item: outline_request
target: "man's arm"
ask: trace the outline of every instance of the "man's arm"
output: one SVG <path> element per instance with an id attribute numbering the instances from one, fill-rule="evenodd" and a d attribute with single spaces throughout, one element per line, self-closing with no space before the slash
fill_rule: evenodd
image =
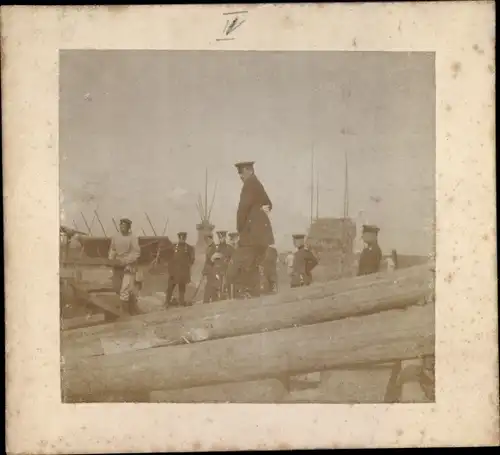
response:
<path id="1" fill-rule="evenodd" d="M 269 210 L 272 210 L 272 202 L 269 197 L 264 187 L 260 181 L 257 181 L 258 185 L 257 184 L 258 199 L 261 205 L 264 206 L 269 206 Z"/>
<path id="2" fill-rule="evenodd" d="M 117 255 L 115 245 L 115 241 L 114 236 L 111 240 L 110 247 L 108 253 L 108 259 L 111 261 L 115 260 Z"/>
<path id="3" fill-rule="evenodd" d="M 189 245 L 188 247 L 190 263 L 191 267 L 194 264 L 195 260 L 195 252 L 194 247 L 193 247 Z"/>
<path id="4" fill-rule="evenodd" d="M 311 252 L 309 252 L 309 271 L 311 271 L 318 265 L 318 261 L 314 254 Z"/>
<path id="5" fill-rule="evenodd" d="M 237 211 L 237 230 L 240 234 L 244 229 L 248 219 L 248 217 L 255 200 L 255 185 L 252 180 L 248 180 L 248 181 L 244 183 L 241 193 L 240 200 Z"/>

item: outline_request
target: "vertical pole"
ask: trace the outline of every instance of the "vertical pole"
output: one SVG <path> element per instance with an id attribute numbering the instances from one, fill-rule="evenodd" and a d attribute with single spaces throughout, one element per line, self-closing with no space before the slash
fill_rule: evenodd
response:
<path id="1" fill-rule="evenodd" d="M 208 174 L 208 170 L 206 167 L 205 178 L 205 199 L 204 212 L 204 216 L 205 220 L 207 220 L 208 214 Z"/>
<path id="2" fill-rule="evenodd" d="M 318 168 L 317 174 L 316 193 L 316 219 L 319 219 L 319 170 Z"/>
<path id="3" fill-rule="evenodd" d="M 313 215 L 314 195 L 314 147 L 311 152 L 311 180 L 310 209 L 310 222 L 312 225 L 313 219 Z"/>
<path id="4" fill-rule="evenodd" d="M 114 226 L 117 232 L 119 232 L 119 229 L 117 224 L 113 216 L 112 221 Z"/>

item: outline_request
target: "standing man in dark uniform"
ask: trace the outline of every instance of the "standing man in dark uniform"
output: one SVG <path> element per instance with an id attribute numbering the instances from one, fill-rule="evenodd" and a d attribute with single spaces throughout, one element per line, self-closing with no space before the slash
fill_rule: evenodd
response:
<path id="1" fill-rule="evenodd" d="M 318 261 L 312 252 L 305 247 L 305 235 L 301 234 L 295 234 L 293 238 L 294 245 L 297 249 L 294 255 L 292 276 L 291 277 L 291 287 L 309 286 L 312 282 L 312 270 L 318 265 Z"/>
<path id="2" fill-rule="evenodd" d="M 382 253 L 378 243 L 378 235 L 379 229 L 377 226 L 369 225 L 363 225 L 362 238 L 365 244 L 364 248 L 360 255 L 358 271 L 358 276 L 371 274 L 379 272 L 382 257 Z"/>
<path id="3" fill-rule="evenodd" d="M 175 287 L 178 286 L 179 302 L 180 305 L 185 305 L 185 296 L 186 286 L 191 280 L 191 267 L 193 266 L 195 259 L 195 252 L 193 247 L 186 243 L 187 236 L 187 232 L 178 232 L 178 243 L 174 244 L 173 253 L 169 261 L 168 268 L 168 274 L 169 274 L 165 305 L 167 307 L 170 305 Z"/>
<path id="4" fill-rule="evenodd" d="M 239 237 L 239 244 L 234 255 L 233 265 L 236 269 L 240 278 L 240 282 L 245 289 L 245 293 L 254 296 L 260 295 L 260 280 L 259 267 L 265 256 L 268 246 L 274 244 L 274 237 L 270 220 L 268 214 L 272 209 L 272 203 L 261 183 L 254 173 L 254 162 L 242 162 L 234 164 L 243 183 L 237 213 L 237 229 Z"/>

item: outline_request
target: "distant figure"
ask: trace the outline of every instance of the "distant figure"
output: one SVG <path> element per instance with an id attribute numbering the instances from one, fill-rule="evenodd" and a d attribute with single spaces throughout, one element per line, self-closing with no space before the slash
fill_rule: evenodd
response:
<path id="1" fill-rule="evenodd" d="M 263 186 L 254 173 L 254 162 L 244 162 L 234 164 L 243 183 L 237 213 L 237 229 L 239 237 L 238 247 L 235 251 L 230 270 L 228 274 L 231 282 L 238 281 L 241 285 L 245 295 L 256 296 L 260 295 L 260 279 L 259 268 L 265 256 L 268 246 L 274 244 L 274 235 L 268 214 L 272 209 L 272 203 Z"/>
<path id="2" fill-rule="evenodd" d="M 291 277 L 293 273 L 294 254 L 291 250 L 287 255 L 285 261 L 285 263 L 287 267 L 287 272 L 289 277 Z"/>
<path id="3" fill-rule="evenodd" d="M 222 255 L 221 259 L 222 277 L 222 282 L 223 280 L 221 291 L 224 295 L 225 294 L 229 295 L 230 291 L 227 278 L 227 271 L 233 255 L 235 248 L 227 243 L 227 231 L 217 231 L 217 234 L 219 242 L 215 250 Z"/>
<path id="4" fill-rule="evenodd" d="M 294 245 L 296 246 L 297 250 L 294 255 L 293 268 L 291 279 L 291 287 L 307 286 L 312 283 L 312 270 L 317 266 L 318 262 L 316 258 L 312 252 L 305 248 L 304 239 L 306 235 L 298 234 L 293 236 Z"/>
<path id="5" fill-rule="evenodd" d="M 277 268 L 278 254 L 276 249 L 274 245 L 268 247 L 262 264 L 263 268 L 263 289 L 264 293 L 272 293 L 277 291 Z"/>
<path id="6" fill-rule="evenodd" d="M 178 242 L 174 246 L 173 253 L 169 261 L 168 268 L 168 287 L 166 293 L 165 307 L 168 307 L 171 303 L 174 290 L 178 285 L 179 303 L 181 305 L 186 305 L 185 296 L 186 286 L 191 280 L 191 267 L 193 266 L 195 259 L 195 252 L 193 247 L 186 243 L 187 237 L 187 232 L 178 232 Z"/>
<path id="7" fill-rule="evenodd" d="M 212 265 L 207 271 L 207 278 L 204 295 L 204 303 L 208 303 L 217 301 L 221 299 L 221 295 L 223 290 L 224 280 L 225 265 L 224 264 L 224 258 L 222 254 L 218 252 L 216 252 L 212 255 L 211 260 Z"/>
<path id="8" fill-rule="evenodd" d="M 205 236 L 206 247 L 204 267 L 202 273 L 206 280 L 205 284 L 203 302 L 208 304 L 211 300 L 211 297 L 213 293 L 213 289 L 211 289 L 211 277 L 213 273 L 213 267 L 214 265 L 212 257 L 216 253 L 217 247 L 214 242 L 212 233 Z"/>
<path id="9" fill-rule="evenodd" d="M 228 234 L 229 240 L 228 244 L 233 247 L 233 249 L 237 248 L 238 244 L 238 233 L 236 232 L 232 232 Z"/>
<path id="10" fill-rule="evenodd" d="M 137 302 L 138 290 L 136 281 L 137 267 L 137 262 L 140 256 L 141 252 L 138 239 L 131 231 L 132 221 L 126 218 L 122 218 L 119 223 L 119 233 L 112 237 L 110 247 L 108 254 L 108 258 L 113 268 L 113 287 L 120 299 L 127 307 L 128 312 L 132 315 L 139 313 Z"/>
<path id="11" fill-rule="evenodd" d="M 370 274 L 379 272 L 382 258 L 382 253 L 378 243 L 378 236 L 379 228 L 371 225 L 363 225 L 362 238 L 365 244 L 365 246 L 360 256 L 358 270 L 358 276 Z"/>
<path id="12" fill-rule="evenodd" d="M 387 267 L 388 271 L 393 271 L 397 269 L 398 267 L 398 259 L 396 250 L 393 249 L 391 252 L 391 256 L 387 258 Z"/>

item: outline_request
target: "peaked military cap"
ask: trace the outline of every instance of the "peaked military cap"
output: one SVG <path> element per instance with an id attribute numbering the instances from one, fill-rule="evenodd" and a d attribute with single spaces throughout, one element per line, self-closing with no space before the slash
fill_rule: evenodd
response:
<path id="1" fill-rule="evenodd" d="M 178 232 L 178 237 L 187 237 L 187 233 L 185 232 Z"/>
<path id="2" fill-rule="evenodd" d="M 132 222 L 130 219 L 126 218 L 122 218 L 121 220 L 120 218 L 120 224 L 125 224 L 129 226 L 131 226 Z"/>
<path id="3" fill-rule="evenodd" d="M 236 167 L 238 171 L 240 171 L 244 168 L 249 168 L 253 169 L 253 167 L 255 163 L 255 161 L 249 161 L 247 162 L 239 162 L 235 164 L 235 168 Z"/>
<path id="4" fill-rule="evenodd" d="M 302 240 L 306 237 L 305 236 L 304 234 L 295 234 L 291 236 L 294 238 L 292 239 L 298 240 Z"/>
<path id="5" fill-rule="evenodd" d="M 230 238 L 235 238 L 239 236 L 240 235 L 236 232 L 231 232 L 228 234 Z"/>
<path id="6" fill-rule="evenodd" d="M 373 225 L 363 225 L 362 228 L 362 232 L 365 233 L 378 233 L 380 230 L 377 226 Z"/>
<path id="7" fill-rule="evenodd" d="M 227 231 L 217 231 L 217 235 L 220 237 L 223 237 L 227 235 Z"/>

